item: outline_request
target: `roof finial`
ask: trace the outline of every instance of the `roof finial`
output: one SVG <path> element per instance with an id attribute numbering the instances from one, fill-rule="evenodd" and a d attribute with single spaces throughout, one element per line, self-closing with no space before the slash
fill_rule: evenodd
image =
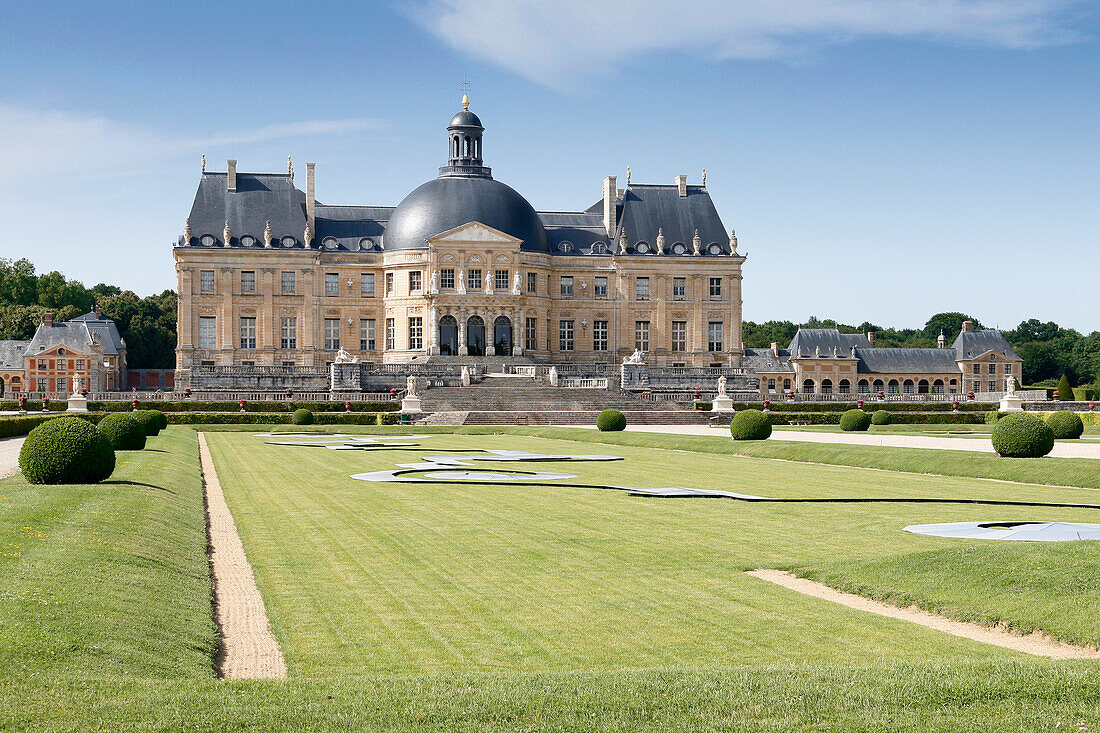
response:
<path id="1" fill-rule="evenodd" d="M 273 232 L 271 226 L 270 220 L 267 219 L 263 236 L 265 244 L 265 247 L 271 247 L 271 243 L 273 239 Z"/>
<path id="2" fill-rule="evenodd" d="M 626 179 L 628 184 L 630 183 L 631 179 L 631 170 L 630 165 L 626 165 Z"/>
<path id="3" fill-rule="evenodd" d="M 183 238 L 184 244 L 189 244 L 192 237 L 192 230 L 189 223 L 189 217 L 185 222 L 185 226 L 183 232 Z"/>
<path id="4" fill-rule="evenodd" d="M 229 247 L 231 242 L 232 236 L 232 232 L 230 228 L 228 219 L 227 218 L 223 231 L 223 247 Z"/>
<path id="5" fill-rule="evenodd" d="M 292 160 L 290 155 L 288 155 L 287 164 L 288 174 L 292 179 L 294 175 Z"/>
<path id="6" fill-rule="evenodd" d="M 306 249 L 309 249 L 313 238 L 313 231 L 311 225 L 307 220 L 303 235 Z"/>
<path id="7" fill-rule="evenodd" d="M 619 246 L 619 254 L 627 255 L 628 239 L 627 232 L 624 226 L 620 231 Z"/>
<path id="8" fill-rule="evenodd" d="M 656 243 L 658 254 L 664 254 L 665 244 L 665 237 L 663 233 L 663 228 L 659 226 L 659 230 L 656 239 Z"/>
<path id="9" fill-rule="evenodd" d="M 467 78 L 464 76 L 460 83 L 460 89 L 463 93 L 462 100 L 462 105 L 464 110 L 468 110 L 470 102 L 468 94 L 470 88 L 470 84 Z"/>
<path id="10" fill-rule="evenodd" d="M 205 156 L 204 152 L 201 156 L 201 172 L 205 174 L 206 162 Z"/>
<path id="11" fill-rule="evenodd" d="M 738 243 L 737 237 L 735 229 L 731 229 L 730 239 L 729 240 L 730 254 L 736 256 Z"/>
<path id="12" fill-rule="evenodd" d="M 702 170 L 702 185 L 705 186 L 706 184 L 706 176 L 707 178 L 706 170 L 704 167 Z"/>
<path id="13" fill-rule="evenodd" d="M 698 229 L 696 229 L 692 240 L 694 255 L 701 255 L 701 244 L 702 244 Z"/>

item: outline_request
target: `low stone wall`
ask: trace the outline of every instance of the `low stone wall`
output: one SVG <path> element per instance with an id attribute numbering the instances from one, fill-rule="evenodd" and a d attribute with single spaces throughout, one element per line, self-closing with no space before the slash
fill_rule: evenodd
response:
<path id="1" fill-rule="evenodd" d="M 1068 410 L 1076 412 L 1100 412 L 1100 402 L 1074 401 L 1055 401 L 1030 402 L 1023 402 L 1024 409 L 1030 411 L 1053 411 Z M 1090 411 L 1090 404 L 1094 406 Z"/>

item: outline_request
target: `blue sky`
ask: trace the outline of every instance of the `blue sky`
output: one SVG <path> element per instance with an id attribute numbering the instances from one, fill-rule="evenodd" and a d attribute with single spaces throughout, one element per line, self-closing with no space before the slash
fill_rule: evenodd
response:
<path id="1" fill-rule="evenodd" d="M 1002 328 L 1034 316 L 1086 331 L 1099 329 L 1096 277 L 1100 270 L 1100 45 L 1100 13 L 1091 2 L 1019 0 L 781 0 L 670 2 L 423 0 L 413 3 L 7 3 L 0 45 L 0 257 L 28 257 L 43 271 L 58 269 L 89 284 L 105 280 L 146 294 L 176 285 L 171 250 L 193 200 L 202 152 L 214 171 L 236 156 L 243 171 L 280 171 L 291 154 L 303 186 L 305 161 L 317 161 L 318 198 L 325 203 L 393 204 L 434 173 L 446 155 L 444 125 L 458 107 L 460 79 L 469 77 L 474 109 L 486 125 L 485 157 L 495 173 L 541 209 L 577 209 L 598 200 L 603 176 L 632 170 L 634 182 L 671 182 L 678 172 L 697 183 L 703 167 L 720 213 L 749 256 L 744 279 L 745 318 L 803 320 L 811 315 L 884 325 L 920 325 L 933 312 L 961 309 Z"/>

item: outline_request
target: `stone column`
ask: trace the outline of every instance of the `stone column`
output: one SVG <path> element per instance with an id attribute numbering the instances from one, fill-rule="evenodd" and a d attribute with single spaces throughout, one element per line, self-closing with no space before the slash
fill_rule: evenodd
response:
<path id="1" fill-rule="evenodd" d="M 236 334 L 237 326 L 233 301 L 233 292 L 235 284 L 233 278 L 233 270 L 224 266 L 219 272 L 220 278 L 219 286 L 222 294 L 220 341 L 216 346 L 221 354 L 221 361 L 223 365 L 233 365 L 236 346 Z"/>
<path id="2" fill-rule="evenodd" d="M 513 325 L 512 329 L 513 341 L 513 356 L 522 356 L 525 351 L 525 310 L 518 308 L 513 308 Z"/>
<path id="3" fill-rule="evenodd" d="M 274 351 L 279 345 L 279 325 L 273 304 L 273 296 L 275 272 L 273 268 L 263 268 L 262 273 L 261 291 L 263 296 L 263 306 L 259 314 L 257 330 L 257 347 L 263 354 L 263 363 L 267 365 L 274 365 Z"/>
<path id="4" fill-rule="evenodd" d="M 705 309 L 706 305 L 703 299 L 703 276 L 697 274 L 692 276 L 692 287 L 693 313 L 692 323 L 694 332 L 691 336 L 692 349 L 695 354 L 693 361 L 695 366 L 699 366 L 706 349 L 706 320 Z"/>
<path id="5" fill-rule="evenodd" d="M 467 320 L 466 309 L 460 306 L 458 313 L 458 355 L 463 356 L 467 356 L 468 352 L 466 332 L 466 318 Z"/>
<path id="6" fill-rule="evenodd" d="M 493 320 L 496 316 L 486 315 L 482 316 L 485 326 L 486 356 L 497 356 L 494 335 L 495 328 Z M 489 276 L 493 275 L 490 269 Z"/>
<path id="7" fill-rule="evenodd" d="M 426 326 L 428 353 L 430 355 L 436 355 L 440 354 L 439 341 L 440 343 L 439 332 L 438 315 L 436 306 L 433 304 L 428 307 L 427 312 L 427 318 L 428 322 Z"/>

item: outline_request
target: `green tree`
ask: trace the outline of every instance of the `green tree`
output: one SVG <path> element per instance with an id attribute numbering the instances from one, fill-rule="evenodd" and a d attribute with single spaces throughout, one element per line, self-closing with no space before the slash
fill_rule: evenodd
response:
<path id="1" fill-rule="evenodd" d="M 1068 401 L 1072 401 L 1074 398 L 1071 385 L 1069 380 L 1065 374 L 1063 374 L 1058 383 L 1057 392 L 1059 400 Z"/>
<path id="2" fill-rule="evenodd" d="M 25 258 L 14 261 L 0 258 L 0 301 L 20 305 L 28 306 L 37 303 L 37 287 L 38 281 L 33 264 Z"/>
<path id="3" fill-rule="evenodd" d="M 942 331 L 949 346 L 961 332 L 963 321 L 971 320 L 975 329 L 981 328 L 981 324 L 976 318 L 960 312 L 947 312 L 934 315 L 927 321 L 921 333 L 924 338 L 935 341 Z"/>

